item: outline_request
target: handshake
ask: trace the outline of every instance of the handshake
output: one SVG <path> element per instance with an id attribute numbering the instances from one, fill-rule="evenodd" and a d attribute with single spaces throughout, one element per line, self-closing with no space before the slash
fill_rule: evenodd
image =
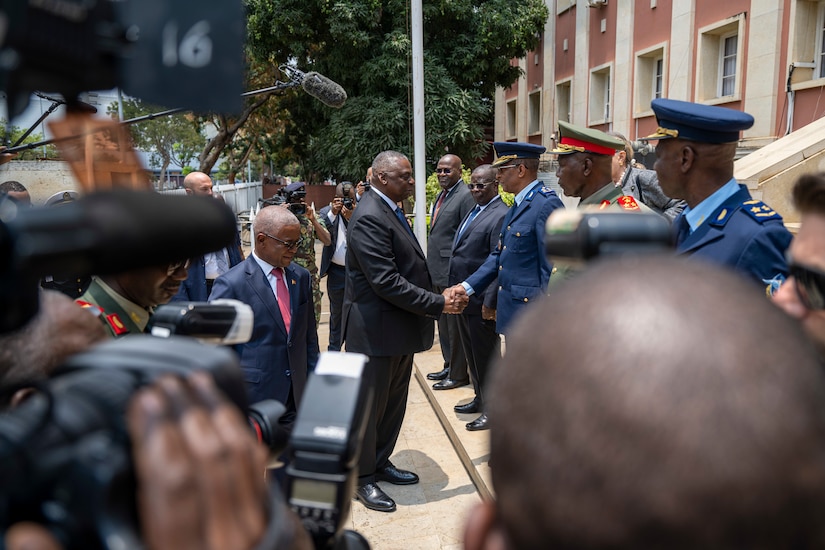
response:
<path id="1" fill-rule="evenodd" d="M 468 296 L 465 289 L 460 283 L 443 291 L 442 294 L 445 299 L 443 312 L 449 314 L 461 314 L 468 304 L 469 302 L 469 294 Z"/>

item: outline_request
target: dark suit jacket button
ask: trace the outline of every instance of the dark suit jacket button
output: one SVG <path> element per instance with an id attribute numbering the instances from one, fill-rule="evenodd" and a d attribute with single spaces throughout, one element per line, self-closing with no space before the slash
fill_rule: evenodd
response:
<path id="1" fill-rule="evenodd" d="M 291 372 L 288 368 L 285 372 L 285 374 L 288 378 L 289 377 L 291 376 Z"/>

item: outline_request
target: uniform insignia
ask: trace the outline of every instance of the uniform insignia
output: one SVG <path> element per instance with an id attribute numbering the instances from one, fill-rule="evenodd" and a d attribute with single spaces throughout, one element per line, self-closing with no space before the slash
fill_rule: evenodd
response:
<path id="1" fill-rule="evenodd" d="M 721 221 L 726 217 L 727 213 L 727 209 L 723 209 L 720 213 L 718 217 L 717 216 L 717 221 Z"/>
<path id="2" fill-rule="evenodd" d="M 103 312 L 101 308 L 91 303 L 79 299 L 75 300 L 78 305 L 87 310 L 94 315 L 99 317 Z"/>
<path id="3" fill-rule="evenodd" d="M 128 333 L 129 331 L 115 312 L 104 317 L 112 329 L 115 335 L 118 336 Z"/>
<path id="4" fill-rule="evenodd" d="M 618 199 L 618 203 L 621 208 L 625 210 L 632 211 L 639 211 L 640 207 L 633 196 L 623 196 Z"/>
<path id="5" fill-rule="evenodd" d="M 779 219 L 781 220 L 781 216 L 770 207 L 761 201 L 755 200 L 744 201 L 742 210 L 751 216 L 752 218 L 761 223 L 766 220 Z"/>
<path id="6" fill-rule="evenodd" d="M 603 210 L 609 207 L 610 205 L 610 201 L 608 200 L 603 200 L 599 205 L 599 210 Z"/>
<path id="7" fill-rule="evenodd" d="M 550 196 L 552 190 L 547 187 L 542 183 L 538 186 L 538 192 L 543 195 L 546 196 Z"/>
<path id="8" fill-rule="evenodd" d="M 730 220 L 736 209 L 731 209 L 723 208 L 719 213 L 716 218 L 709 222 L 712 226 L 723 226 Z"/>
<path id="9" fill-rule="evenodd" d="M 786 279 L 784 275 L 780 273 L 776 275 L 771 279 L 763 279 L 762 281 L 766 286 L 766 294 L 768 298 L 773 297 L 780 287 L 785 281 Z"/>

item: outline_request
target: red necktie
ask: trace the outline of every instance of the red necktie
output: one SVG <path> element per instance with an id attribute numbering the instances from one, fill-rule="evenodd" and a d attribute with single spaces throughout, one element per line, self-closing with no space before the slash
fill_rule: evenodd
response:
<path id="1" fill-rule="evenodd" d="M 432 218 L 431 222 L 431 226 L 432 226 L 438 214 L 443 202 L 444 198 L 446 195 L 446 191 L 442 191 L 437 201 Z"/>
<path id="2" fill-rule="evenodd" d="M 276 297 L 285 327 L 287 333 L 289 333 L 291 317 L 290 310 L 290 302 L 289 293 L 283 277 L 283 272 L 282 268 L 273 268 L 272 273 L 276 279 Z"/>

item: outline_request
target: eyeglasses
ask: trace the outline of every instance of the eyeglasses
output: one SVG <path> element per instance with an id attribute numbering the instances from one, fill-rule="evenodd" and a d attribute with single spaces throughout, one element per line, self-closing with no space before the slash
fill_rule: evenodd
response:
<path id="1" fill-rule="evenodd" d="M 791 264 L 789 267 L 790 274 L 795 280 L 795 285 L 798 296 L 803 305 L 808 309 L 813 310 L 821 310 L 825 309 L 825 273 L 809 267 L 804 267 L 797 264 Z"/>
<path id="2" fill-rule="evenodd" d="M 437 168 L 436 171 L 437 174 L 450 174 L 452 171 L 452 169 L 448 168 Z"/>
<path id="3" fill-rule="evenodd" d="M 410 182 L 413 178 L 412 174 L 409 174 L 405 173 L 403 174 L 395 176 L 397 177 L 401 180 L 406 182 Z M 383 172 L 381 173 L 385 175 L 392 174 L 392 172 Z"/>
<path id="4" fill-rule="evenodd" d="M 288 249 L 297 249 L 300 243 L 300 240 L 292 241 L 287 241 L 283 240 L 264 232 L 260 233 L 280 243 Z"/>
<path id="5" fill-rule="evenodd" d="M 167 267 L 167 276 L 171 276 L 177 271 L 182 268 L 187 270 L 190 265 L 190 259 L 184 259 L 186 260 L 181 260 L 169 263 Z"/>
<path id="6" fill-rule="evenodd" d="M 489 186 L 496 183 L 495 181 L 490 181 L 492 182 L 478 183 L 471 183 L 467 184 L 467 186 L 470 190 L 477 189 L 475 190 L 480 190 L 484 189 Z"/>

